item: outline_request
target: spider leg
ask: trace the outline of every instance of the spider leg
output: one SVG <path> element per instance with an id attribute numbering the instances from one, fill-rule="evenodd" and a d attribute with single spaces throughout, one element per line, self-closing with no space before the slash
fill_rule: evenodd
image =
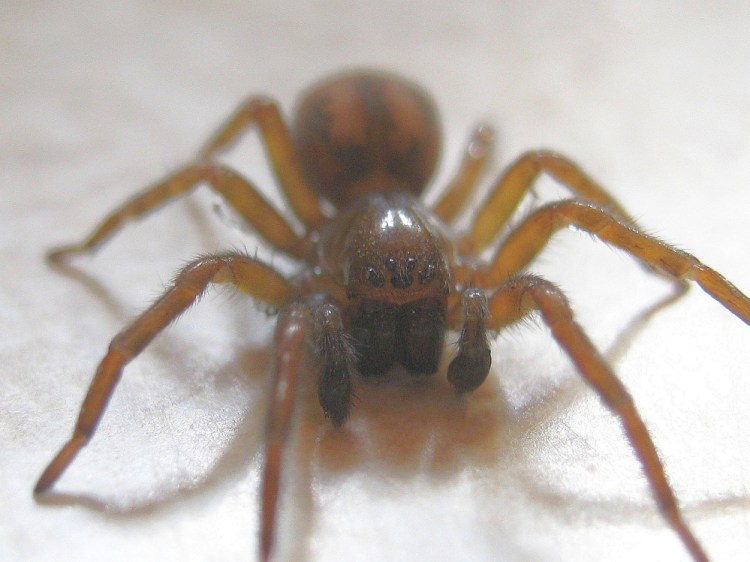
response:
<path id="1" fill-rule="evenodd" d="M 296 303 L 289 305 L 280 313 L 275 336 L 277 358 L 272 390 L 272 399 L 268 416 L 265 462 L 262 481 L 260 560 L 266 562 L 270 559 L 275 540 L 278 500 L 284 447 L 288 437 L 294 402 L 294 392 L 303 355 L 305 341 L 314 333 L 313 340 L 316 354 L 322 358 L 322 367 L 319 385 L 319 399 L 324 412 L 335 425 L 341 425 L 347 417 L 352 398 L 351 376 L 356 372 L 354 349 L 344 332 L 340 309 L 331 303 L 316 303 L 311 307 L 306 304 Z"/>
<path id="2" fill-rule="evenodd" d="M 198 154 L 199 159 L 212 159 L 218 153 L 235 142 L 243 132 L 252 126 L 257 125 L 278 181 L 295 215 L 311 230 L 317 229 L 326 219 L 315 193 L 303 176 L 292 137 L 276 103 L 272 100 L 262 96 L 253 96 L 244 101 L 238 108 L 218 129 Z"/>
<path id="3" fill-rule="evenodd" d="M 458 171 L 446 188 L 440 200 L 434 203 L 433 212 L 445 222 L 452 222 L 463 208 L 469 198 L 475 190 L 478 179 L 486 168 L 494 142 L 494 132 L 491 127 L 483 125 L 476 128 L 466 146 L 464 156 Z"/>
<path id="4" fill-rule="evenodd" d="M 483 288 L 496 286 L 523 269 L 544 247 L 555 232 L 564 227 L 571 226 L 587 231 L 598 238 L 627 252 L 670 278 L 683 282 L 690 280 L 697 282 L 706 292 L 745 323 L 750 324 L 750 299 L 720 274 L 702 263 L 695 257 L 643 233 L 611 213 L 589 203 L 576 200 L 565 200 L 544 206 L 533 213 L 514 230 L 499 248 L 486 269 L 474 281 Z"/>
<path id="5" fill-rule="evenodd" d="M 210 283 L 228 283 L 257 299 L 273 306 L 280 306 L 292 299 L 295 292 L 293 287 L 284 277 L 269 266 L 255 259 L 239 254 L 227 254 L 200 258 L 187 265 L 177 276 L 173 283 L 159 299 L 113 339 L 105 356 L 99 365 L 82 405 L 73 435 L 47 467 L 36 484 L 34 494 L 40 494 L 51 487 L 93 435 L 125 366 L 139 354 L 161 330 L 167 326 L 198 300 Z"/>
<path id="6" fill-rule="evenodd" d="M 553 177 L 580 198 L 600 205 L 608 209 L 628 223 L 635 224 L 635 222 L 606 190 L 592 179 L 572 161 L 564 156 L 549 150 L 536 150 L 525 153 L 510 165 L 506 169 L 495 183 L 489 195 L 479 208 L 470 230 L 460 239 L 460 246 L 463 254 L 477 253 L 489 245 L 501 229 L 508 221 L 523 197 L 540 173 L 545 172 Z"/>
<path id="7" fill-rule="evenodd" d="M 82 243 L 57 248 L 49 252 L 48 257 L 53 260 L 58 260 L 71 254 L 92 251 L 118 230 L 128 221 L 143 216 L 168 202 L 172 199 L 185 194 L 204 182 L 224 197 L 227 201 L 260 235 L 278 249 L 294 257 L 301 258 L 307 254 L 307 243 L 305 239 L 296 234 L 285 218 L 266 200 L 252 183 L 227 167 L 211 163 L 189 165 L 150 186 L 109 214 Z"/>
<path id="8" fill-rule="evenodd" d="M 260 558 L 262 562 L 269 561 L 275 537 L 276 521 L 282 464 L 285 445 L 288 439 L 294 407 L 294 400 L 298 374 L 304 355 L 304 346 L 311 330 L 312 322 L 309 307 L 300 303 L 293 303 L 281 310 L 275 331 L 276 359 L 267 423 L 265 449 L 265 462 L 262 475 L 261 508 Z"/>
<path id="9" fill-rule="evenodd" d="M 662 515 L 676 532 L 694 560 L 707 562 L 708 558 L 685 521 L 669 483 L 653 442 L 647 429 L 636 409 L 632 398 L 580 326 L 576 322 L 567 300 L 560 290 L 550 282 L 534 276 L 524 276 L 511 279 L 489 298 L 487 327 L 497 331 L 525 317 L 533 312 L 538 311 L 552 332 L 553 336 L 570 358 L 582 376 L 598 394 L 603 402 L 619 419 L 640 462 Z"/>

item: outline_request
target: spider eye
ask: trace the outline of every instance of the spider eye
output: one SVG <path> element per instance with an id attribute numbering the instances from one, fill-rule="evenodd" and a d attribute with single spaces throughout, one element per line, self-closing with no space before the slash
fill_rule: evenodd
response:
<path id="1" fill-rule="evenodd" d="M 374 268 L 370 266 L 366 271 L 366 277 L 368 281 L 371 284 L 376 287 L 381 287 L 384 285 L 385 281 L 384 277 Z"/>
<path id="2" fill-rule="evenodd" d="M 416 265 L 417 261 L 417 259 L 413 257 L 409 257 L 406 261 L 406 268 L 407 272 L 412 272 L 414 269 Z"/>
<path id="3" fill-rule="evenodd" d="M 403 271 L 398 273 L 391 278 L 391 285 L 395 288 L 400 289 L 404 289 L 409 287 L 412 283 L 412 277 Z"/>
<path id="4" fill-rule="evenodd" d="M 434 277 L 436 268 L 434 264 L 429 263 L 424 271 L 420 272 L 419 279 L 421 284 L 425 284 L 431 281 Z"/>
<path id="5" fill-rule="evenodd" d="M 397 265 L 396 260 L 394 257 L 390 257 L 386 259 L 385 265 L 388 270 L 392 272 L 395 272 Z"/>

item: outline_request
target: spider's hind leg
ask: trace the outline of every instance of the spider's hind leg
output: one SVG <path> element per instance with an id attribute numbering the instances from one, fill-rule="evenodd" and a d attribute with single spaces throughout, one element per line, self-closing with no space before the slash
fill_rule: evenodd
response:
<path id="1" fill-rule="evenodd" d="M 71 255 L 94 250 L 121 228 L 126 222 L 146 215 L 178 197 L 188 193 L 204 182 L 221 195 L 257 233 L 278 249 L 289 255 L 299 258 L 305 257 L 307 250 L 306 240 L 295 232 L 289 223 L 261 194 L 257 187 L 237 173 L 226 167 L 212 163 L 190 164 L 148 187 L 142 192 L 112 211 L 83 242 L 53 249 L 48 254 L 49 259 L 57 261 Z"/>
<path id="2" fill-rule="evenodd" d="M 275 101 L 263 96 L 252 96 L 243 102 L 237 109 L 218 129 L 198 154 L 200 160 L 213 159 L 217 154 L 232 144 L 250 127 L 257 126 L 270 159 L 273 170 L 294 214 L 311 230 L 318 228 L 326 219 L 316 195 L 304 177 L 291 134 Z"/>
<path id="3" fill-rule="evenodd" d="M 494 144 L 494 132 L 492 128 L 486 125 L 481 125 L 474 130 L 465 148 L 464 156 L 459 169 L 454 177 L 448 185 L 440 199 L 433 206 L 433 212 L 445 222 L 451 222 L 458 216 L 468 200 L 474 192 L 479 179 L 485 170 Z"/>
<path id="4" fill-rule="evenodd" d="M 55 248 L 47 254 L 50 259 L 59 260 L 70 255 L 94 250 L 129 220 L 143 216 L 179 196 L 187 193 L 204 181 L 224 197 L 233 208 L 262 236 L 278 249 L 294 257 L 300 258 L 306 255 L 305 239 L 294 232 L 287 220 L 266 201 L 254 185 L 234 172 L 214 162 L 215 157 L 224 149 L 232 144 L 251 126 L 258 127 L 276 177 L 292 211 L 309 231 L 319 228 L 326 219 L 316 195 L 303 177 L 292 138 L 276 103 L 264 97 L 254 96 L 245 101 L 227 121 L 223 123 L 192 162 L 152 185 L 110 213 L 106 217 L 83 242 Z"/>
<path id="5" fill-rule="evenodd" d="M 636 224 L 611 194 L 591 178 L 575 162 L 560 154 L 547 149 L 529 151 L 523 154 L 505 169 L 491 190 L 489 195 L 479 208 L 472 222 L 472 228 L 460 239 L 460 246 L 464 254 L 477 253 L 490 244 L 496 237 L 502 227 L 506 225 L 522 199 L 529 190 L 538 176 L 543 172 L 549 174 L 572 192 L 577 198 L 597 204 L 609 210 L 629 224 Z"/>

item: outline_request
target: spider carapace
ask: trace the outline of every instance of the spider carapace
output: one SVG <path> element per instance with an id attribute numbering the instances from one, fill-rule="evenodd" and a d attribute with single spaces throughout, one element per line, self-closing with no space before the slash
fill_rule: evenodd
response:
<path id="1" fill-rule="evenodd" d="M 568 158 L 546 149 L 524 153 L 497 178 L 464 233 L 457 234 L 451 226 L 472 194 L 494 141 L 491 129 L 479 126 L 470 137 L 459 170 L 435 204 L 428 208 L 420 198 L 434 171 L 440 150 L 439 120 L 433 102 L 423 90 L 404 78 L 385 72 L 352 71 L 319 82 L 302 97 L 290 131 L 276 103 L 264 97 L 250 97 L 218 130 L 192 162 L 152 185 L 108 215 L 82 243 L 53 249 L 49 259 L 60 260 L 93 250 L 130 219 L 140 217 L 204 183 L 219 193 L 272 248 L 300 262 L 299 273 L 287 277 L 262 260 L 237 252 L 204 256 L 185 266 L 162 296 L 114 339 L 99 366 L 83 404 L 73 434 L 41 476 L 34 490 L 37 495 L 49 489 L 91 438 L 123 370 L 158 333 L 194 303 L 210 284 L 227 284 L 279 310 L 275 335 L 276 359 L 268 417 L 262 485 L 260 558 L 269 560 L 275 539 L 280 473 L 294 405 L 294 391 L 305 345 L 310 344 L 320 358 L 319 399 L 324 412 L 336 426 L 344 423 L 352 404 L 352 378 L 380 376 L 398 364 L 419 377 L 437 372 L 447 331 L 460 332 L 457 348 L 446 377 L 460 394 L 480 386 L 491 369 L 489 337 L 531 314 L 538 313 L 576 368 L 620 421 L 641 464 L 660 511 L 695 560 L 709 559 L 684 519 L 649 434 L 625 388 L 575 320 L 567 300 L 555 285 L 525 271 L 557 230 L 571 225 L 631 254 L 648 269 L 672 281 L 679 293 L 691 279 L 744 322 L 750 324 L 750 300 L 724 278 L 692 256 L 645 234 L 614 198 Z M 258 127 L 280 187 L 302 230 L 296 227 L 261 195 L 252 182 L 217 161 L 216 156 L 249 128 Z M 499 240 L 499 234 L 540 172 L 550 174 L 572 193 L 572 197 L 537 208 Z M 479 257 L 492 246 L 490 259 Z"/>

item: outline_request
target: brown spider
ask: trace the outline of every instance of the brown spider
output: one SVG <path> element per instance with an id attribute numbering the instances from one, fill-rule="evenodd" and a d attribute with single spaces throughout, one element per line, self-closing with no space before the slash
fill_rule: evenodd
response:
<path id="1" fill-rule="evenodd" d="M 274 544 L 281 466 L 293 410 L 294 394 L 305 342 L 311 342 L 322 363 L 318 387 L 320 406 L 334 425 L 344 424 L 352 402 L 352 377 L 380 377 L 398 363 L 417 376 L 437 371 L 447 329 L 460 331 L 457 356 L 450 362 L 447 378 L 459 394 L 474 390 L 486 379 L 491 366 L 489 336 L 537 311 L 578 370 L 620 421 L 641 463 L 661 513 L 696 561 L 709 560 L 682 515 L 651 438 L 628 393 L 575 320 L 566 298 L 553 283 L 523 272 L 558 229 L 573 225 L 631 254 L 651 270 L 674 281 L 681 290 L 690 279 L 746 323 L 750 323 L 750 300 L 719 274 L 691 256 L 643 233 L 615 199 L 567 158 L 546 150 L 526 152 L 499 177 L 465 234 L 457 237 L 448 227 L 471 196 L 492 144 L 492 131 L 480 126 L 471 137 L 460 169 L 440 200 L 430 210 L 419 199 L 435 168 L 440 144 L 438 117 L 430 97 L 405 79 L 386 73 L 354 72 L 331 77 L 315 86 L 302 98 L 291 133 L 274 102 L 255 96 L 246 101 L 187 166 L 154 184 L 110 214 L 84 242 L 51 251 L 51 260 L 94 250 L 128 220 L 139 217 L 207 182 L 272 246 L 303 264 L 298 274 L 288 278 L 258 259 L 237 252 L 201 257 L 184 266 L 164 295 L 112 340 L 87 393 L 73 434 L 41 476 L 34 490 L 37 495 L 49 489 L 91 438 L 126 364 L 136 357 L 158 333 L 192 305 L 212 283 L 228 284 L 280 310 L 275 335 L 277 356 L 268 416 L 262 484 L 260 559 L 268 561 Z M 258 126 L 281 189 L 304 231 L 301 235 L 261 194 L 251 182 L 213 159 L 251 126 Z M 535 210 L 499 244 L 488 263 L 477 256 L 495 240 L 536 177 L 546 171 L 575 195 Z"/>

